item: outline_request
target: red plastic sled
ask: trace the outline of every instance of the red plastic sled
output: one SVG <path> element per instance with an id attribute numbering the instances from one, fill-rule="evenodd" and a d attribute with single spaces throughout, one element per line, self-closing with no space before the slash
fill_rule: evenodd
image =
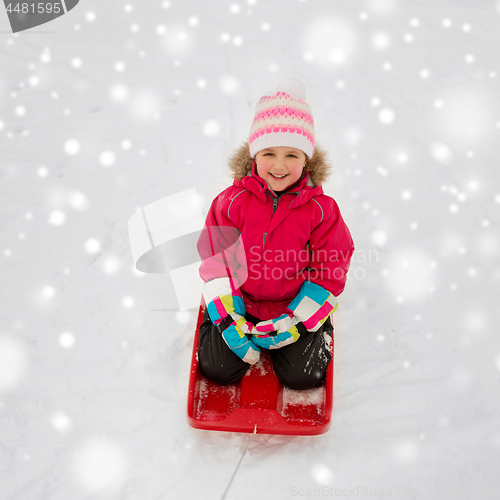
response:
<path id="1" fill-rule="evenodd" d="M 333 403 L 333 336 L 331 342 L 332 360 L 328 366 L 326 380 L 322 387 L 303 391 L 295 391 L 283 386 L 278 380 L 274 372 L 272 361 L 267 351 L 263 349 L 258 363 L 252 366 L 238 383 L 222 386 L 207 379 L 200 373 L 197 359 L 199 330 L 205 308 L 203 303 L 200 307 L 194 341 L 189 386 L 187 413 L 188 423 L 195 428 L 208 430 L 253 433 L 255 426 L 259 434 L 302 435 L 315 435 L 324 433 L 330 428 Z"/>

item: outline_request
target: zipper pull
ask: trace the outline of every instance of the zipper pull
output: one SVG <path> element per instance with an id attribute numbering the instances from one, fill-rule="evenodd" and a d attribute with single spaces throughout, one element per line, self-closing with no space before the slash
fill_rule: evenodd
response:
<path id="1" fill-rule="evenodd" d="M 276 210 L 278 205 L 278 200 L 280 199 L 276 198 L 273 201 L 273 216 Z"/>

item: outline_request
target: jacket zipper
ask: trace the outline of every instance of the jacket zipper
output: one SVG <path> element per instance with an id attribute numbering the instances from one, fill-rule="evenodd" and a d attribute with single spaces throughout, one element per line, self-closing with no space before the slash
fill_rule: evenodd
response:
<path id="1" fill-rule="evenodd" d="M 278 197 L 277 197 L 273 199 L 273 213 L 272 215 L 274 216 L 276 210 L 278 205 L 279 199 Z M 266 231 L 263 235 L 263 247 L 264 247 L 267 234 L 267 232 Z"/>
<path id="2" fill-rule="evenodd" d="M 273 199 L 273 217 L 278 205 L 279 197 L 277 197 Z M 260 283 L 259 286 L 259 295 L 258 300 L 260 303 L 262 292 L 262 283 Z M 264 247 L 267 235 L 266 231 L 264 234 L 263 232 L 263 249 Z M 290 192 L 285 194 L 294 194 L 298 196 L 300 193 L 300 191 L 296 192 L 290 191 Z M 272 197 L 271 193 L 269 193 L 271 197 Z"/>
<path id="3" fill-rule="evenodd" d="M 273 216 L 277 208 L 279 199 L 278 197 L 273 200 Z"/>

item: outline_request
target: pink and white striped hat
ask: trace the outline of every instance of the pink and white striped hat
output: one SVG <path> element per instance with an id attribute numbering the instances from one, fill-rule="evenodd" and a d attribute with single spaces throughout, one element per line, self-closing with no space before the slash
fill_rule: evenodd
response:
<path id="1" fill-rule="evenodd" d="M 280 81 L 276 88 L 276 92 L 267 94 L 261 97 L 256 107 L 256 113 L 251 127 L 249 141 L 250 156 L 253 158 L 260 151 L 269 147 L 285 146 L 297 148 L 304 152 L 309 158 L 313 157 L 315 144 L 314 131 L 314 124 L 310 106 L 306 102 L 305 86 L 300 80 L 288 77 Z"/>

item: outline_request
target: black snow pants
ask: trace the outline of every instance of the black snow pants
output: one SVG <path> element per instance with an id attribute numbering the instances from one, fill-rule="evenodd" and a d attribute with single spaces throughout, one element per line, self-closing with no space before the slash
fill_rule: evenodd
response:
<path id="1" fill-rule="evenodd" d="M 269 350 L 274 366 L 274 370 L 279 381 L 284 385 L 295 390 L 303 390 L 321 386 L 325 380 L 327 367 L 332 358 L 329 347 L 325 341 L 324 332 L 333 337 L 333 327 L 329 317 L 319 330 L 315 332 L 308 332 L 302 323 L 297 324 L 300 336 L 296 342 L 278 349 Z M 251 365 L 243 361 L 227 346 L 219 330 L 211 321 L 206 309 L 201 326 L 200 324 L 198 359 L 200 371 L 207 378 L 221 385 L 234 383 L 240 380 Z M 246 313 L 245 318 L 255 325 L 262 320 Z"/>

